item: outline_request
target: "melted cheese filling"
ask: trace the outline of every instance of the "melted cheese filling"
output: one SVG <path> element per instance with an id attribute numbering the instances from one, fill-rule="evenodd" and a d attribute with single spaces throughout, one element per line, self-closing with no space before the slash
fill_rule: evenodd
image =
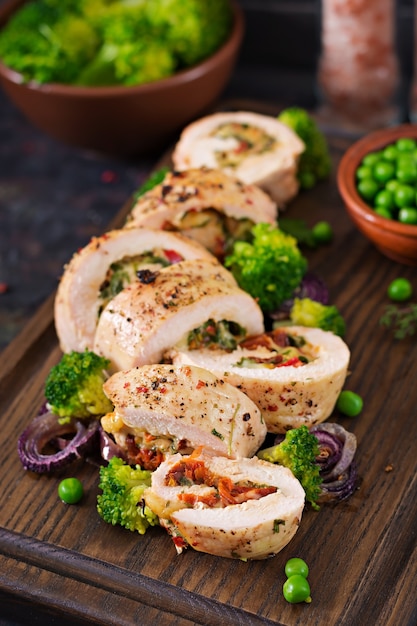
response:
<path id="1" fill-rule="evenodd" d="M 101 422 L 102 426 L 106 433 L 111 434 L 116 442 L 123 450 L 126 454 L 130 463 L 139 464 L 144 469 L 153 470 L 161 464 L 167 454 L 174 454 L 178 452 L 185 454 L 191 453 L 193 449 L 187 440 L 183 439 L 179 439 L 174 436 L 168 435 L 158 435 L 152 434 L 143 429 L 130 427 L 125 424 L 120 416 L 116 412 L 106 414 L 102 417 Z"/>
<path id="2" fill-rule="evenodd" d="M 202 245 L 218 258 L 222 259 L 227 254 L 231 251 L 233 244 L 235 240 L 248 240 L 250 237 L 250 232 L 254 224 L 251 220 L 247 218 L 237 219 L 226 215 L 212 208 L 208 208 L 200 211 L 194 210 L 186 211 L 176 223 L 166 222 L 163 227 L 164 230 L 173 231 L 178 231 Z"/>

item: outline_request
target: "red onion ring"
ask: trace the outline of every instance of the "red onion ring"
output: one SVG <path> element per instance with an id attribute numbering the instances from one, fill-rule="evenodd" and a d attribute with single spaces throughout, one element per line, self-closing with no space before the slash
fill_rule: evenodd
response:
<path id="1" fill-rule="evenodd" d="M 356 463 L 353 461 L 349 468 L 334 481 L 323 482 L 321 486 L 321 493 L 317 503 L 321 503 L 344 500 L 351 496 L 356 489 L 358 476 L 357 473 Z"/>
<path id="2" fill-rule="evenodd" d="M 335 445 L 342 446 L 340 457 L 329 471 L 323 472 L 322 476 L 324 481 L 330 481 L 336 479 L 349 468 L 355 456 L 357 445 L 356 436 L 337 423 L 322 423 L 312 427 L 311 431 L 317 438 L 320 446 L 322 440 L 327 441 L 326 435 L 330 435 L 335 441 Z"/>
<path id="3" fill-rule="evenodd" d="M 24 469 L 39 473 L 46 473 L 63 468 L 92 450 L 97 441 L 97 437 L 99 422 L 94 420 L 87 424 L 79 420 L 74 421 L 64 424 L 59 424 L 57 416 L 49 410 L 38 415 L 21 434 L 18 440 L 18 454 Z M 72 439 L 54 454 L 44 454 L 43 451 L 47 444 L 65 435 L 74 434 Z"/>
<path id="4" fill-rule="evenodd" d="M 321 468 L 320 474 L 322 478 L 321 493 L 318 503 L 337 501 L 348 498 L 355 490 L 357 483 L 357 468 L 354 459 L 357 447 L 357 443 L 356 436 L 337 423 L 329 423 L 325 422 L 317 425 L 311 428 L 311 432 L 317 437 L 321 454 L 317 460 Z"/>
<path id="5" fill-rule="evenodd" d="M 321 474 L 325 474 L 333 468 L 340 459 L 342 455 L 343 445 L 341 441 L 336 437 L 324 431 L 321 430 L 314 433 L 319 443 L 320 453 L 316 460 L 320 467 Z"/>

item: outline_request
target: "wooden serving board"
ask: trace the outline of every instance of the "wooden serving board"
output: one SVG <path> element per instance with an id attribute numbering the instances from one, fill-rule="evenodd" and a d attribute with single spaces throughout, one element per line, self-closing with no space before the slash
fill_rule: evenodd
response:
<path id="1" fill-rule="evenodd" d="M 291 543 L 274 558 L 256 562 L 244 562 L 218 558 L 188 550 L 178 557 L 171 539 L 159 528 L 150 529 L 144 536 L 102 522 L 96 511 L 98 468 L 91 464 L 76 464 L 61 476 L 39 476 L 23 471 L 16 450 L 17 439 L 42 402 L 45 377 L 60 355 L 53 323 L 53 296 L 43 305 L 19 337 L 3 352 L 0 365 L 1 464 L 0 547 L 0 618 L 12 611 L 30 616 L 32 625 L 59 618 L 59 624 L 148 625 L 193 625 L 279 624 L 289 626 L 377 624 L 387 626 L 415 626 L 417 622 L 417 598 L 415 593 L 417 505 L 417 419 L 416 338 L 398 342 L 378 322 L 387 301 L 386 287 L 397 276 L 409 277 L 417 289 L 416 270 L 388 261 L 355 230 L 344 211 L 335 183 L 337 163 L 350 141 L 343 137 L 329 137 L 334 166 L 332 178 L 311 191 L 300 194 L 287 210 L 286 216 L 306 219 L 310 225 L 323 218 L 332 224 L 335 234 L 333 244 L 307 253 L 310 267 L 328 283 L 332 302 L 339 307 L 347 323 L 346 341 L 351 349 L 351 372 L 345 386 L 364 397 L 364 412 L 356 418 L 331 417 L 357 435 L 360 487 L 348 501 L 322 507 L 318 513 L 306 508 L 299 531 Z M 311 604 L 290 605 L 283 599 L 284 564 L 292 555 L 304 558 L 310 566 Z M 63 475 L 75 475 L 84 482 L 86 496 L 78 506 L 63 505 L 57 497 L 57 485 Z M 118 216 L 118 224 L 123 223 L 127 207 Z"/>

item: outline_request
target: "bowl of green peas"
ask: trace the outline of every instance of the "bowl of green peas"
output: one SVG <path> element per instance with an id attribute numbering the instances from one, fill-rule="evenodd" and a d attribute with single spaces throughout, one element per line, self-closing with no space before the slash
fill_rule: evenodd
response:
<path id="1" fill-rule="evenodd" d="M 417 124 L 403 124 L 373 132 L 356 141 L 343 155 L 337 171 L 337 182 L 339 191 L 349 216 L 360 232 L 371 241 L 380 252 L 392 260 L 407 265 L 417 265 Z"/>

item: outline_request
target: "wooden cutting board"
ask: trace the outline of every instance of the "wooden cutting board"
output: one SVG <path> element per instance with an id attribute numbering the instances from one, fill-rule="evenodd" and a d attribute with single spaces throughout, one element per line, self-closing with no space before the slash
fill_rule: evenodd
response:
<path id="1" fill-rule="evenodd" d="M 303 218 L 311 225 L 324 218 L 333 225 L 335 236 L 332 244 L 307 253 L 310 268 L 323 278 L 330 289 L 331 301 L 339 307 L 347 323 L 346 341 L 351 349 L 351 368 L 346 385 L 364 398 L 364 411 L 357 418 L 343 418 L 335 413 L 332 418 L 356 434 L 358 441 L 357 460 L 361 486 L 347 502 L 324 506 L 317 512 L 307 508 L 295 539 L 276 557 L 260 562 L 243 562 L 218 558 L 188 550 L 178 557 L 171 539 L 159 528 L 150 529 L 144 536 L 102 522 L 96 511 L 98 468 L 91 464 L 76 464 L 64 474 L 78 476 L 85 484 L 86 498 L 77 506 L 68 506 L 58 501 L 57 486 L 62 476 L 36 476 L 23 470 L 16 451 L 16 440 L 42 404 L 45 376 L 60 356 L 53 323 L 53 296 L 43 305 L 17 339 L 3 352 L 0 364 L 1 465 L 0 548 L 0 593 L 4 600 L 0 605 L 0 618 L 14 613 L 42 625 L 59 618 L 61 624 L 145 625 L 236 624 L 277 624 L 292 626 L 377 624 L 387 626 L 417 625 L 417 599 L 415 594 L 417 505 L 417 423 L 416 338 L 398 342 L 379 325 L 389 282 L 400 275 L 416 283 L 416 270 L 396 264 L 383 257 L 355 230 L 345 213 L 334 182 L 338 161 L 349 144 L 348 138 L 328 136 L 334 167 L 331 179 L 308 192 L 302 192 L 286 211 L 288 217 Z M 285 561 L 294 555 L 304 558 L 310 566 L 311 604 L 289 605 L 282 596 Z M 122 224 L 128 209 L 128 202 L 113 225 Z"/>

